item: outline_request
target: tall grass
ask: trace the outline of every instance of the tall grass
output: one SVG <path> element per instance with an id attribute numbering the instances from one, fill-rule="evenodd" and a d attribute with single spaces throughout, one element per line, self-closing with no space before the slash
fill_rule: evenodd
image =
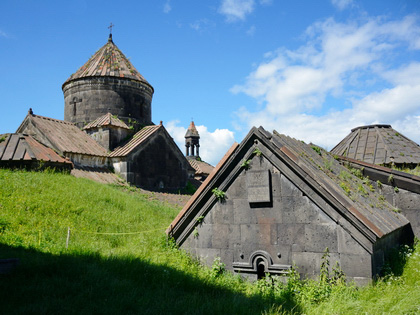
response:
<path id="1" fill-rule="evenodd" d="M 353 314 L 357 313 L 378 314 L 406 314 L 420 312 L 420 260 L 419 247 L 414 250 L 408 249 L 396 261 L 407 262 L 401 275 L 392 274 L 370 286 L 363 288 L 334 283 L 326 278 L 321 281 L 301 281 L 292 275 L 292 280 L 287 284 L 271 278 L 253 284 L 225 272 L 220 264 L 211 269 L 205 267 L 167 241 L 164 231 L 180 209 L 148 199 L 137 191 L 133 192 L 124 188 L 105 185 L 63 174 L 39 173 L 20 171 L 0 170 L 0 258 L 20 258 L 20 265 L 9 275 L 0 275 L 0 313 L 5 314 L 86 313 L 117 314 L 283 314 Z M 70 227 L 70 239 L 66 238 Z"/>

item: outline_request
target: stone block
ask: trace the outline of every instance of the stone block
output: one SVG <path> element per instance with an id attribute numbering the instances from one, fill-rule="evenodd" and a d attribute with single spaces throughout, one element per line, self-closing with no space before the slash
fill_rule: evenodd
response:
<path id="1" fill-rule="evenodd" d="M 290 223 L 292 224 L 278 224 L 277 226 L 277 230 L 278 244 L 285 245 L 291 245 L 289 246 L 296 244 L 302 246 L 304 246 L 306 241 L 305 234 L 305 225 L 303 224 L 296 224 Z"/>
<path id="2" fill-rule="evenodd" d="M 367 254 L 366 250 L 346 231 L 340 226 L 337 226 L 338 253 L 349 254 L 353 254 L 360 255 Z"/>
<path id="3" fill-rule="evenodd" d="M 267 203 L 271 201 L 271 186 L 270 175 L 269 171 L 265 170 L 259 171 L 247 171 L 246 174 L 247 192 L 248 198 L 248 202 L 253 203 Z"/>
<path id="4" fill-rule="evenodd" d="M 247 199 L 235 199 L 233 201 L 234 219 L 234 223 L 237 224 L 256 224 L 257 222 L 257 218 L 254 210 L 250 208 L 250 207 L 249 203 Z"/>
<path id="5" fill-rule="evenodd" d="M 346 276 L 351 277 L 355 277 L 370 278 L 372 274 L 372 265 L 371 256 L 368 254 L 361 255 L 349 254 L 340 254 L 340 265 Z"/>
<path id="6" fill-rule="evenodd" d="M 284 196 L 302 196 L 302 192 L 288 179 L 282 174 L 281 175 L 281 195 Z"/>
<path id="7" fill-rule="evenodd" d="M 244 170 L 235 180 L 231 186 L 230 186 L 226 192 L 229 199 L 239 199 L 246 198 L 246 195 L 243 194 L 245 193 L 247 188 L 246 183 L 246 173 Z"/>
<path id="8" fill-rule="evenodd" d="M 240 234 L 240 227 L 237 225 L 217 224 L 219 225 L 213 225 L 213 233 L 212 244 L 214 248 L 218 248 L 223 249 L 233 248 L 234 244 L 240 242 L 241 237 Z"/>
<path id="9" fill-rule="evenodd" d="M 212 212 L 212 221 L 216 224 L 233 224 L 234 222 L 234 201 L 232 200 L 227 200 L 226 202 L 222 203 L 219 202 L 215 204 L 211 212 Z"/>
<path id="10" fill-rule="evenodd" d="M 198 235 L 194 237 L 194 232 L 189 236 L 195 239 L 196 246 L 198 248 L 210 248 L 212 247 L 213 227 L 212 225 L 207 224 L 197 225 L 197 229 Z"/>
<path id="11" fill-rule="evenodd" d="M 305 250 L 313 252 L 323 252 L 327 247 L 331 253 L 338 252 L 338 246 L 336 225 L 330 224 L 317 225 L 315 224 L 305 224 L 305 237 L 306 241 Z"/>
<path id="12" fill-rule="evenodd" d="M 241 243 L 244 244 L 260 247 L 258 246 L 271 245 L 271 229 L 276 227 L 275 225 L 267 224 L 262 224 L 258 225 L 254 224 L 243 224 L 240 226 L 241 236 Z"/>

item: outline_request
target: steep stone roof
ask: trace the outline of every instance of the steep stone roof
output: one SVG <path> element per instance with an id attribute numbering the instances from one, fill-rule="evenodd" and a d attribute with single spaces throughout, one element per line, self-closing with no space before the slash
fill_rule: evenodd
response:
<path id="1" fill-rule="evenodd" d="M 35 115 L 29 113 L 24 120 L 16 132 L 23 132 L 31 135 L 37 140 L 47 146 L 53 148 L 62 154 L 67 153 L 74 153 L 98 156 L 107 156 L 107 151 L 88 135 L 73 124 L 68 122 L 51 118 Z"/>
<path id="2" fill-rule="evenodd" d="M 215 167 L 203 161 L 198 160 L 194 158 L 191 158 L 187 157 L 187 159 L 191 166 L 195 169 L 195 173 L 198 175 L 207 175 L 211 173 L 213 170 L 214 168 Z"/>
<path id="3" fill-rule="evenodd" d="M 189 126 L 185 135 L 185 138 L 191 137 L 195 137 L 200 138 L 199 134 L 197 130 L 193 121 L 192 120 Z"/>
<path id="4" fill-rule="evenodd" d="M 360 232 L 373 244 L 378 239 L 410 223 L 404 216 L 396 212 L 393 206 L 383 200 L 380 194 L 372 190 L 367 182 L 354 175 L 351 171 L 334 159 L 333 155 L 314 146 L 310 146 L 302 142 L 276 132 L 270 133 L 261 127 L 252 129 L 240 145 L 235 143 L 177 216 L 167 230 L 167 233 L 172 235 L 181 243 L 194 227 L 194 217 L 203 215 L 208 207 L 218 200 L 211 191 L 216 187 L 224 191 L 233 179 L 243 168 L 238 166 L 242 161 L 250 159 L 255 154 L 255 147 L 261 149 L 261 154 L 285 175 L 297 178 L 293 183 L 309 198 L 316 203 L 323 199 L 335 212 L 330 212 L 329 207 L 325 208 L 320 206 L 330 218 L 339 224 L 344 219 Z"/>
<path id="5" fill-rule="evenodd" d="M 151 86 L 147 81 L 136 69 L 114 43 L 111 34 L 107 43 L 101 48 L 81 67 L 64 82 L 63 86 L 70 81 L 82 78 L 91 77 L 100 77 L 107 76 L 131 79 L 145 83 Z"/>
<path id="6" fill-rule="evenodd" d="M 347 136 L 331 150 L 331 153 L 342 156 L 374 164 L 382 165 L 399 164 L 414 164 L 416 165 L 420 163 L 420 146 L 416 143 L 395 130 L 389 125 L 377 124 L 358 127 L 351 130 L 351 133 Z"/>
<path id="7" fill-rule="evenodd" d="M 72 166 L 72 162 L 62 157 L 51 149 L 43 145 L 27 134 L 16 133 L 14 134 L 10 134 L 0 135 L 0 162 L 21 161 L 38 161 L 60 163 Z"/>
<path id="8" fill-rule="evenodd" d="M 112 126 L 126 129 L 130 129 L 124 122 L 115 116 L 114 116 L 110 113 L 108 113 L 104 115 L 89 123 L 84 127 L 83 126 L 82 130 L 86 130 L 94 128 L 96 128 L 104 126 Z"/>
<path id="9" fill-rule="evenodd" d="M 112 152 L 109 155 L 109 157 L 121 157 L 126 156 L 141 144 L 145 141 L 152 135 L 156 132 L 161 128 L 164 126 L 160 125 L 152 125 L 150 126 L 146 126 L 144 127 L 133 136 L 129 142 L 122 146 L 117 148 Z"/>

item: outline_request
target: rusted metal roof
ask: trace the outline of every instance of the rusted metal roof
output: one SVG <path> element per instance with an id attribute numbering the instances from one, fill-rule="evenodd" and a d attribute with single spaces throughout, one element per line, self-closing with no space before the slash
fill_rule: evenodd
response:
<path id="1" fill-rule="evenodd" d="M 104 126 L 112 126 L 126 129 L 130 129 L 124 122 L 117 117 L 112 115 L 111 113 L 108 113 L 104 115 L 89 123 L 84 127 L 83 126 L 82 130 L 86 130 L 94 128 L 96 128 Z"/>
<path id="2" fill-rule="evenodd" d="M 62 157 L 49 148 L 40 143 L 30 136 L 25 134 L 16 133 L 10 134 L 0 135 L 0 162 L 21 161 L 38 161 L 60 163 L 72 165 L 71 161 Z"/>
<path id="3" fill-rule="evenodd" d="M 185 138 L 192 137 L 200 138 L 198 131 L 195 126 L 194 121 L 191 121 L 190 125 L 189 126 L 185 135 Z"/>
<path id="4" fill-rule="evenodd" d="M 211 165 L 203 161 L 198 160 L 194 158 L 187 158 L 187 159 L 190 164 L 194 169 L 195 170 L 195 174 L 200 175 L 207 175 L 211 173 L 213 171 L 214 167 Z"/>
<path id="5" fill-rule="evenodd" d="M 196 207 L 208 203 L 206 198 L 215 198 L 210 191 L 216 187 L 223 189 L 223 178 L 232 178 L 232 174 L 224 173 L 234 169 L 232 163 L 238 163 L 251 157 L 244 154 L 251 154 L 249 148 L 256 141 L 269 150 L 268 156 L 263 156 L 280 169 L 286 165 L 302 182 L 294 182 L 301 189 L 313 189 L 306 192 L 309 198 L 314 193 L 326 200 L 340 215 L 350 222 L 372 242 L 410 223 L 404 216 L 396 212 L 394 207 L 385 201 L 378 192 L 373 191 L 367 182 L 356 176 L 347 168 L 339 163 L 332 154 L 320 149 L 276 132 L 270 133 L 261 127 L 252 129 L 240 145 L 236 145 L 230 150 L 181 211 L 167 230 L 168 234 L 177 235 L 186 234 L 181 230 L 188 225 L 194 213 L 198 213 Z M 277 158 L 281 163 L 277 164 Z"/>
<path id="6" fill-rule="evenodd" d="M 107 151 L 88 135 L 73 124 L 68 122 L 51 118 L 35 115 L 29 113 L 16 132 L 24 132 L 29 134 L 42 143 L 50 147 L 52 147 L 63 154 L 66 153 L 73 153 L 100 156 L 107 156 Z"/>
<path id="7" fill-rule="evenodd" d="M 124 145 L 115 149 L 114 151 L 109 154 L 109 157 L 121 157 L 126 156 L 147 139 L 161 128 L 164 126 L 160 125 L 152 125 L 150 126 L 146 126 L 144 127 L 134 135 L 130 141 Z"/>
<path id="8" fill-rule="evenodd" d="M 151 86 L 147 81 L 136 69 L 114 43 L 111 36 L 110 37 L 107 43 L 101 48 L 81 67 L 64 82 L 63 86 L 70 81 L 82 78 L 100 76 L 100 77 L 107 76 L 131 79 L 145 83 Z"/>
<path id="9" fill-rule="evenodd" d="M 389 125 L 373 125 L 363 126 L 352 129 L 350 134 L 346 136 L 343 140 L 332 149 L 330 153 L 374 164 L 382 165 L 401 164 L 411 164 L 416 165 L 420 163 L 420 146 L 416 143 L 395 130 Z"/>

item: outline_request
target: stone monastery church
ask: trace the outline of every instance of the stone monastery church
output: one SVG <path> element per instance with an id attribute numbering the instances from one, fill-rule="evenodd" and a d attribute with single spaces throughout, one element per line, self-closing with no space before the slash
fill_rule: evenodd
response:
<path id="1" fill-rule="evenodd" d="M 57 168 L 72 169 L 73 175 L 86 177 L 105 182 L 111 182 L 117 178 L 110 170 L 114 170 L 121 178 L 134 185 L 151 190 L 178 191 L 186 186 L 189 180 L 205 178 L 213 167 L 199 160 L 199 136 L 193 121 L 186 133 L 187 158 L 180 150 L 161 122 L 156 126 L 151 119 L 152 107 L 153 87 L 136 69 L 115 44 L 110 33 L 107 43 L 94 54 L 88 61 L 66 80 L 62 86 L 64 97 L 64 121 L 37 115 L 31 109 L 15 133 L 3 136 L 0 145 L 0 164 L 11 167 L 24 165 L 28 167 L 42 160 L 43 166 L 52 166 Z"/>

